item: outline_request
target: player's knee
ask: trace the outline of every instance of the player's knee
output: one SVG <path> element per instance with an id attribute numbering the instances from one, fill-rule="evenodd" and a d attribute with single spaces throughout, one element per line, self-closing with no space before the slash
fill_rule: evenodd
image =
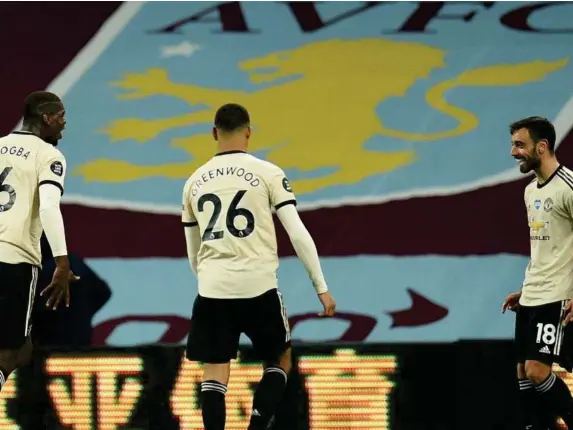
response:
<path id="1" fill-rule="evenodd" d="M 0 368 L 5 372 L 11 373 L 15 370 L 18 365 L 18 350 L 0 350 Z"/>
<path id="2" fill-rule="evenodd" d="M 28 337 L 25 344 L 18 351 L 16 361 L 16 367 L 24 366 L 29 363 L 32 357 L 33 348 L 30 336 Z"/>
<path id="3" fill-rule="evenodd" d="M 520 381 L 521 380 L 527 379 L 527 376 L 525 368 L 525 363 L 518 363 L 517 366 L 517 377 Z"/>
<path id="4" fill-rule="evenodd" d="M 551 372 L 551 366 L 541 362 L 532 360 L 530 360 L 525 363 L 525 372 L 528 379 L 536 385 L 540 384 L 546 380 L 549 376 Z"/>
<path id="5" fill-rule="evenodd" d="M 278 365 L 284 370 L 287 375 L 290 373 L 292 367 L 292 363 L 291 348 L 289 348 L 281 355 L 278 361 Z"/>
<path id="6" fill-rule="evenodd" d="M 222 383 L 220 384 L 228 385 L 228 383 L 230 372 L 230 363 L 205 363 L 203 369 L 203 381 L 216 381 Z"/>
<path id="7" fill-rule="evenodd" d="M 279 367 L 284 370 L 287 375 L 289 374 L 292 367 L 291 347 L 283 352 L 280 356 L 275 359 L 271 360 L 264 360 L 263 365 L 265 369 L 269 367 Z"/>

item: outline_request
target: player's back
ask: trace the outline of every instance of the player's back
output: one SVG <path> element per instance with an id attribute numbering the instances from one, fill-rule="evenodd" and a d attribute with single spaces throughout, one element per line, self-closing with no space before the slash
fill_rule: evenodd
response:
<path id="1" fill-rule="evenodd" d="M 40 179 L 40 172 L 46 163 L 54 175 L 59 177 L 63 175 L 62 155 L 58 150 L 31 133 L 25 132 L 14 132 L 0 139 L 0 262 L 11 263 L 28 263 L 40 266 L 41 261 L 40 240 L 42 232 L 42 227 L 39 215 L 39 196 L 38 188 Z"/>
<path id="2" fill-rule="evenodd" d="M 295 202 L 294 197 L 282 170 L 273 164 L 239 151 L 229 151 L 215 156 L 195 172 L 186 183 L 184 194 L 200 230 L 202 241 L 198 256 L 199 293 L 204 297 L 225 298 L 241 298 L 254 297 L 277 286 L 278 255 L 272 208 L 286 203 Z"/>

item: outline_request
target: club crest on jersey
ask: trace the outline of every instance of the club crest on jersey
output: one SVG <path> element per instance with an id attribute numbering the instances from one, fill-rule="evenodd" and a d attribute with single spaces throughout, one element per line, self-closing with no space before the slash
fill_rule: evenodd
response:
<path id="1" fill-rule="evenodd" d="M 546 212 L 550 212 L 551 211 L 553 206 L 553 202 L 551 198 L 549 196 L 544 202 L 544 209 Z"/>
<path id="2" fill-rule="evenodd" d="M 50 165 L 50 169 L 54 174 L 58 176 L 62 176 L 63 174 L 63 166 L 61 162 L 57 161 L 55 161 Z"/>
<path id="3" fill-rule="evenodd" d="M 289 181 L 285 176 L 282 181 L 283 188 L 288 192 L 292 192 L 292 189 Z"/>
<path id="4" fill-rule="evenodd" d="M 534 202 L 534 206 L 536 210 L 540 210 L 539 209 L 541 206 L 541 200 L 537 199 Z"/>

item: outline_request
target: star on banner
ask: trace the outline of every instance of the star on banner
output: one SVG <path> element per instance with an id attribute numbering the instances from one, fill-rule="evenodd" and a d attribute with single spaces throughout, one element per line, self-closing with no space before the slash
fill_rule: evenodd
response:
<path id="1" fill-rule="evenodd" d="M 178 44 L 166 46 L 161 47 L 161 58 L 168 58 L 176 56 L 180 56 L 189 57 L 197 51 L 201 49 L 201 46 L 187 41 L 184 41 Z"/>

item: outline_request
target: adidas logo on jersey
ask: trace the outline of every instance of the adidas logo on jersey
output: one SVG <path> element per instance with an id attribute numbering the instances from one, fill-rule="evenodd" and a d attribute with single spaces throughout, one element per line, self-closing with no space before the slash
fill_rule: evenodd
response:
<path id="1" fill-rule="evenodd" d="M 551 354 L 551 352 L 548 347 L 547 345 L 545 346 L 539 350 L 539 352 L 547 354 Z"/>

